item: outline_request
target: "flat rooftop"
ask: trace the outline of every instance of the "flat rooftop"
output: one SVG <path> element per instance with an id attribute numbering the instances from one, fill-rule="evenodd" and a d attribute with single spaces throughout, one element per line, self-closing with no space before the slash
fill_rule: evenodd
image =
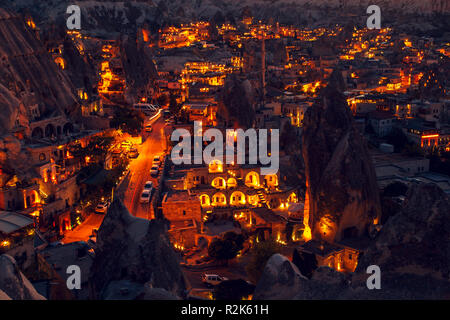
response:
<path id="1" fill-rule="evenodd" d="M 0 211 L 0 232 L 1 232 L 5 234 L 9 234 L 21 229 L 30 225 L 34 222 L 31 218 L 26 217 L 20 214 L 13 212 Z"/>

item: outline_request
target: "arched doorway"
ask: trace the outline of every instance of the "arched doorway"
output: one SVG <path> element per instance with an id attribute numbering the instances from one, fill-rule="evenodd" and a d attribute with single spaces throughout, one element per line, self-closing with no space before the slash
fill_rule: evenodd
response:
<path id="1" fill-rule="evenodd" d="M 235 206 L 244 205 L 245 205 L 246 201 L 245 196 L 245 194 L 240 191 L 236 191 L 232 193 L 230 199 L 230 204 Z"/>
<path id="2" fill-rule="evenodd" d="M 209 164 L 208 168 L 210 173 L 219 173 L 223 172 L 223 165 L 221 161 L 217 159 L 213 159 Z"/>
<path id="3" fill-rule="evenodd" d="M 251 187 L 259 187 L 260 185 L 259 175 L 256 171 L 252 171 L 248 173 L 245 178 L 245 182 L 246 186 Z"/>
<path id="4" fill-rule="evenodd" d="M 200 197 L 200 203 L 202 207 L 209 207 L 210 205 L 210 199 L 209 195 L 205 194 L 202 194 Z"/>
<path id="5" fill-rule="evenodd" d="M 217 189 L 225 189 L 226 187 L 226 182 L 224 178 L 220 177 L 216 177 L 212 182 L 212 186 Z"/>
<path id="6" fill-rule="evenodd" d="M 226 206 L 227 202 L 226 197 L 223 193 L 219 192 L 217 193 L 215 193 L 212 199 L 212 206 Z"/>
<path id="7" fill-rule="evenodd" d="M 64 135 L 68 135 L 74 131 L 73 125 L 70 123 L 66 123 L 63 127 L 63 131 Z"/>
<path id="8" fill-rule="evenodd" d="M 45 137 L 54 137 L 56 132 L 55 131 L 55 126 L 54 128 L 53 124 L 48 124 L 45 128 Z"/>
<path id="9" fill-rule="evenodd" d="M 34 130 L 33 128 L 32 134 L 32 138 L 40 139 L 43 138 L 44 134 L 43 130 L 41 129 L 43 128 L 37 127 Z"/>

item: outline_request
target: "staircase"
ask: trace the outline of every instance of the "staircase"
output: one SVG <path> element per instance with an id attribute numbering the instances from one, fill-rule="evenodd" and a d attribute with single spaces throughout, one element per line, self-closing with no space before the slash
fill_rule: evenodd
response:
<path id="1" fill-rule="evenodd" d="M 267 205 L 267 203 L 265 195 L 261 190 L 258 190 L 257 193 L 259 199 L 259 203 L 262 204 Z"/>

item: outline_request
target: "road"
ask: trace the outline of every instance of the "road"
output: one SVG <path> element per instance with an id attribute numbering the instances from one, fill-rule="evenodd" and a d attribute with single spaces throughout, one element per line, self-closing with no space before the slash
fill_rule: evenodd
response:
<path id="1" fill-rule="evenodd" d="M 62 243 L 69 243 L 81 241 L 88 241 L 93 229 L 98 229 L 102 222 L 105 215 L 103 214 L 91 213 L 87 218 L 81 225 L 77 226 L 74 230 L 68 231 L 64 234 L 64 238 L 62 239 Z"/>
<path id="2" fill-rule="evenodd" d="M 215 274 L 226 277 L 230 280 L 234 280 L 241 279 L 247 280 L 247 274 L 245 270 L 243 262 L 235 263 L 237 262 L 230 262 L 228 266 L 207 268 L 200 270 L 195 270 L 184 267 L 182 269 L 188 280 L 190 285 L 194 289 L 206 289 L 208 288 L 201 280 L 202 273 Z"/>
<path id="3" fill-rule="evenodd" d="M 137 146 L 139 153 L 139 157 L 135 159 L 131 160 L 129 169 L 131 174 L 128 187 L 125 195 L 124 202 L 131 214 L 137 217 L 148 219 L 155 218 L 150 215 L 150 204 L 140 204 L 140 197 L 145 181 L 152 181 L 157 189 L 158 186 L 158 177 L 154 178 L 150 176 L 150 170 L 152 162 L 154 156 L 158 154 L 162 155 L 164 151 L 164 136 L 163 132 L 165 123 L 160 114 L 159 116 L 151 120 L 147 120 L 145 124 L 152 124 L 153 130 L 151 133 L 142 132 L 143 145 Z M 99 228 L 105 216 L 104 214 L 91 213 L 83 223 L 71 231 L 67 231 L 62 241 L 64 243 L 69 243 L 79 241 L 88 241 L 93 229 Z"/>
<path id="4" fill-rule="evenodd" d="M 153 181 L 155 188 L 158 188 L 158 177 L 151 177 L 150 173 L 153 157 L 156 155 L 162 155 L 164 152 L 164 134 L 163 132 L 165 124 L 164 119 L 160 116 L 146 123 L 152 124 L 153 129 L 151 133 L 143 132 L 143 143 L 137 147 L 139 154 L 138 158 L 134 159 L 130 162 L 130 178 L 127 190 L 125 193 L 124 203 L 132 215 L 138 217 L 147 219 L 151 219 L 155 218 L 151 215 L 150 206 L 152 204 L 140 204 L 140 197 L 143 190 L 143 187 L 146 181 Z"/>

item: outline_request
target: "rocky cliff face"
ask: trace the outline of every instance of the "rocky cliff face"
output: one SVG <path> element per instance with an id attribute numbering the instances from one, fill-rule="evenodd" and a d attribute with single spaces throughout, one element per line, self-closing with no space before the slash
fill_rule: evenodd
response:
<path id="1" fill-rule="evenodd" d="M 334 18 L 338 15 L 342 15 L 349 12 L 360 15 L 364 15 L 366 9 L 372 2 L 368 0 L 280 0 L 276 1 L 256 0 L 245 0 L 241 1 L 229 0 L 222 1 L 212 0 L 180 0 L 136 1 L 132 2 L 116 0 L 85 0 L 76 2 L 82 8 L 82 15 L 87 17 L 83 22 L 85 29 L 102 29 L 109 32 L 121 32 L 135 29 L 136 25 L 141 25 L 145 23 L 156 23 L 160 25 L 169 21 L 182 23 L 188 21 L 191 17 L 209 19 L 219 12 L 224 16 L 232 15 L 239 20 L 245 7 L 250 7 L 252 15 L 259 19 L 267 19 L 271 18 L 282 23 L 297 23 L 306 21 L 324 23 Z M 386 0 L 377 2 L 384 13 L 393 12 L 397 15 L 408 13 L 445 13 L 450 11 L 450 2 L 446 0 L 431 0 L 427 1 L 415 0 L 403 0 L 393 1 Z M 64 23 L 64 13 L 68 5 L 73 3 L 67 0 L 56 0 L 51 2 L 28 0 L 4 0 L 5 4 L 12 9 L 19 10 L 27 9 L 33 13 L 41 14 L 40 21 L 47 24 L 49 20 L 61 19 Z M 305 14 L 306 9 L 310 11 Z"/>
<path id="2" fill-rule="evenodd" d="M 305 114 L 302 151 L 306 169 L 307 195 L 309 206 L 305 206 L 305 219 L 311 230 L 312 237 L 332 242 L 343 238 L 361 235 L 369 224 L 373 223 L 381 213 L 379 195 L 375 173 L 365 142 L 355 126 L 351 113 L 343 96 L 336 88 L 336 84 L 332 82 L 325 90 L 322 102 L 309 109 Z"/>
<path id="3" fill-rule="evenodd" d="M 308 280 L 301 275 L 297 268 L 285 258 L 282 266 L 275 262 L 283 259 L 274 256 L 268 262 L 254 293 L 254 297 L 261 299 L 450 299 L 450 277 L 449 273 L 450 259 L 450 224 L 449 220 L 450 208 L 450 201 L 447 195 L 437 186 L 433 184 L 414 185 L 409 191 L 401 212 L 389 218 L 374 241 L 359 259 L 357 268 L 353 274 L 343 274 L 326 267 L 320 267 L 314 271 L 312 278 Z M 369 290 L 366 283 L 369 276 L 366 272 L 369 265 L 376 265 L 380 267 L 381 290 Z M 285 283 L 286 274 L 290 275 L 291 283 Z"/>
<path id="4" fill-rule="evenodd" d="M 141 97 L 151 97 L 153 94 L 155 86 L 155 82 L 158 77 L 157 71 L 152 59 L 152 56 L 148 47 L 143 45 L 138 44 L 136 38 L 132 37 L 126 37 L 121 42 L 121 55 L 122 63 L 126 78 L 127 85 L 125 94 L 126 98 L 129 103 L 137 103 Z"/>
<path id="5" fill-rule="evenodd" d="M 278 299 L 292 299 L 307 278 L 303 276 L 295 265 L 287 258 L 279 254 L 274 254 L 268 261 L 265 267 L 262 275 L 255 289 L 253 296 L 253 300 Z"/>
<path id="6" fill-rule="evenodd" d="M 0 8 L 0 103 L 2 110 L 0 117 L 0 135 L 9 132 L 16 124 L 17 119 L 21 126 L 28 127 L 32 111 L 28 109 L 31 105 L 39 104 L 39 117 L 48 117 L 56 115 L 63 115 L 72 111 L 76 106 L 77 102 L 73 94 L 74 90 L 70 81 L 67 77 L 52 60 L 50 56 L 37 38 L 33 30 L 26 25 L 23 19 Z"/>
<path id="7" fill-rule="evenodd" d="M 0 300 L 10 299 L 15 300 L 45 300 L 45 298 L 38 293 L 30 282 L 22 273 L 17 265 L 15 260 L 10 256 L 5 254 L 0 256 Z"/>
<path id="8" fill-rule="evenodd" d="M 436 278 L 450 280 L 450 198 L 436 184 L 421 184 L 412 186 L 408 192 L 404 205 L 401 212 L 388 219 L 373 245 L 369 247 L 359 262 L 356 272 L 363 272 L 370 264 L 377 264 L 384 272 L 395 273 L 402 273 L 406 272 L 420 276 L 431 275 Z"/>
<path id="9" fill-rule="evenodd" d="M 244 80 L 235 75 L 231 75 L 226 78 L 224 87 L 221 90 L 219 94 L 219 108 L 218 113 L 219 117 L 226 121 L 228 126 L 236 125 L 244 128 L 251 127 L 255 118 L 254 106 L 255 102 L 256 91 L 248 79 Z"/>
<path id="10" fill-rule="evenodd" d="M 146 286 L 164 289 L 177 296 L 184 297 L 185 284 L 183 275 L 179 266 L 179 262 L 169 242 L 164 224 L 159 221 L 151 221 L 131 216 L 127 209 L 120 200 L 114 200 L 98 232 L 96 256 L 91 271 L 91 280 L 96 298 L 100 297 L 103 289 L 113 280 L 128 280 L 138 283 L 146 284 Z"/>

